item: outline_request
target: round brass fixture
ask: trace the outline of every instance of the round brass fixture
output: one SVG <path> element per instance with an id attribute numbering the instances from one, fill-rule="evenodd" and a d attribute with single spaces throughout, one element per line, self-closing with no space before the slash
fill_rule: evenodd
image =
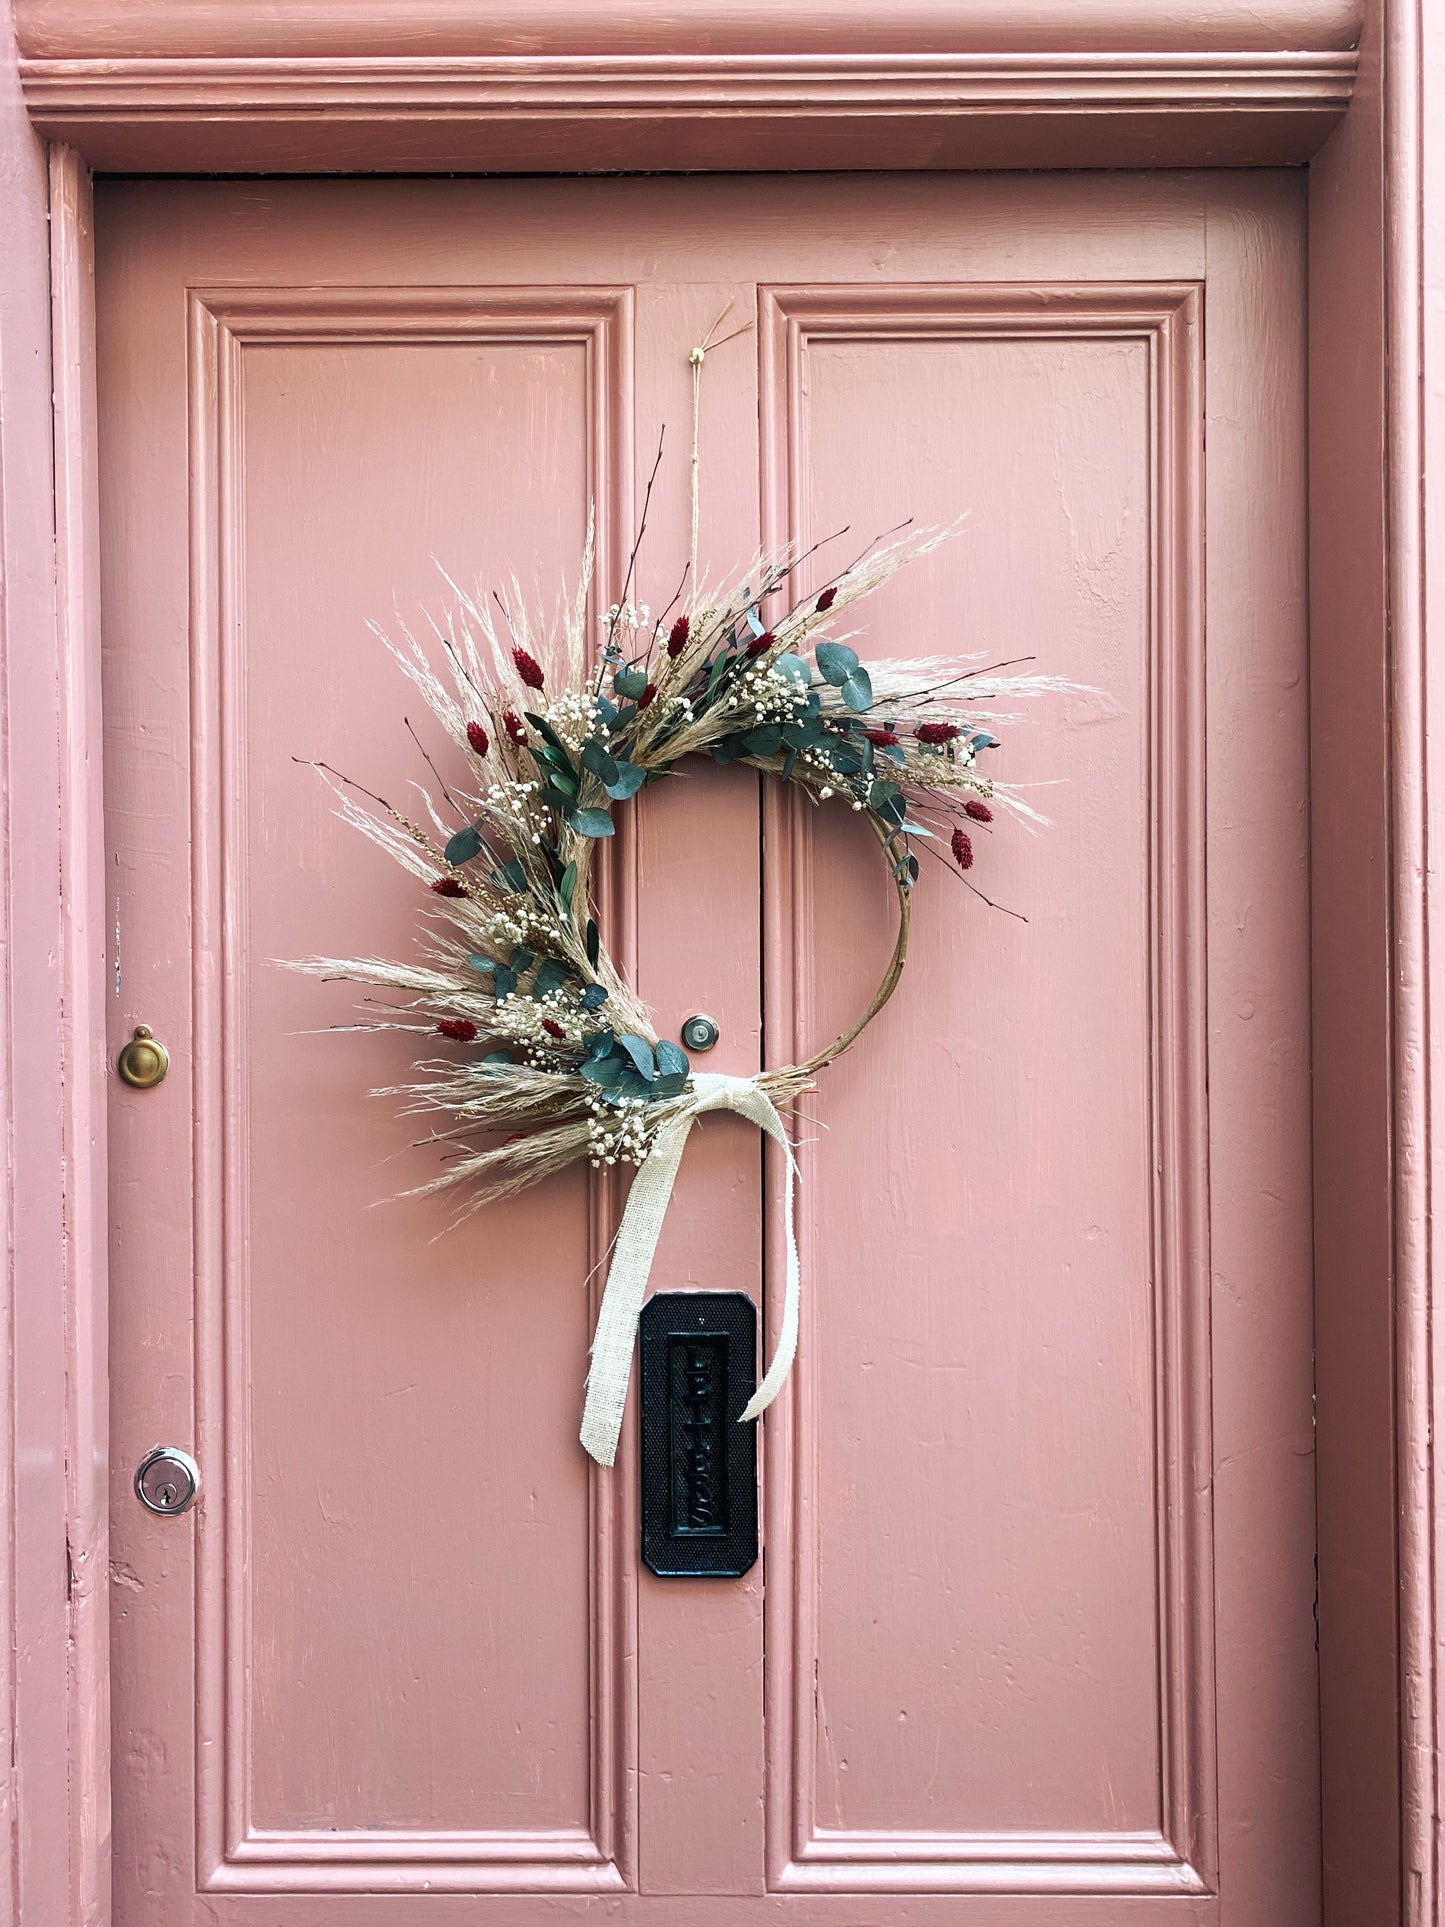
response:
<path id="1" fill-rule="evenodd" d="M 136 1026 L 132 1039 L 120 1051 L 117 1063 L 118 1074 L 124 1083 L 133 1089 L 148 1090 L 159 1084 L 167 1074 L 169 1059 L 166 1047 L 155 1038 L 147 1025 Z"/>
<path id="2" fill-rule="evenodd" d="M 682 1040 L 689 1049 L 696 1052 L 706 1052 L 715 1046 L 720 1036 L 720 1028 L 714 1019 L 703 1013 L 696 1013 L 685 1020 L 681 1028 Z"/>

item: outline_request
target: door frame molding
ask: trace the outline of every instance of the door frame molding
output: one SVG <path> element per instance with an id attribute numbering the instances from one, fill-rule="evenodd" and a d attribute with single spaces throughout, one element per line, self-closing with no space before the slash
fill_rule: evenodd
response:
<path id="1" fill-rule="evenodd" d="M 855 0 L 796 0 L 786 9 L 709 0 L 616 9 L 596 0 L 434 0 L 429 9 L 401 0 L 319 0 L 252 10 L 225 0 L 106 4 L 83 0 L 15 0 L 24 94 L 38 130 L 79 148 L 97 171 L 531 171 L 838 168 L 877 167 L 1119 166 L 1283 163 L 1307 158 L 1345 111 L 1355 79 L 1362 0 L 1216 0 L 1186 9 L 1155 0 L 976 0 L 965 10 L 947 0 L 905 0 L 886 10 Z"/>
<path id="2" fill-rule="evenodd" d="M 3 1096 L 0 1493 L 9 1527 L 0 1536 L 0 1695 L 17 1744 L 0 1766 L 0 1920 L 101 1927 L 109 1916 L 106 891 L 102 829 L 91 168 L 347 171 L 448 168 L 838 167 L 864 138 L 871 166 L 1310 164 L 1312 864 L 1322 1721 L 1326 1920 L 1434 1923 L 1440 1916 L 1442 1496 L 1434 1444 L 1445 1424 L 1445 1371 L 1437 1368 L 1432 1118 L 1445 1090 L 1433 828 L 1445 790 L 1445 649 L 1428 649 L 1426 604 L 1445 584 L 1445 518 L 1425 519 L 1445 484 L 1445 103 L 1424 98 L 1426 64 L 1445 69 L 1445 0 L 1373 0 L 1361 25 L 1355 0 L 1213 0 L 1184 22 L 1161 0 L 988 0 L 966 13 L 939 0 L 906 0 L 879 22 L 856 0 L 804 0 L 788 11 L 688 0 L 644 17 L 581 0 L 548 7 L 541 51 L 515 53 L 536 0 L 458 0 L 421 18 L 409 0 L 323 0 L 252 10 L 225 0 L 12 0 L 0 3 L 0 217 L 14 243 L 0 302 L 0 1091 Z"/>

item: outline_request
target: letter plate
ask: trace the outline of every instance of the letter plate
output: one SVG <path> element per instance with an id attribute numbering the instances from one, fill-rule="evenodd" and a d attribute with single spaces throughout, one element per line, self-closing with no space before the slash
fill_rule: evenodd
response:
<path id="1" fill-rule="evenodd" d="M 641 1318 L 642 1446 L 641 1455 L 642 1550 L 645 1563 L 658 1576 L 737 1577 L 750 1570 L 758 1555 L 756 1425 L 736 1422 L 756 1387 L 756 1311 L 747 1295 L 731 1292 L 658 1293 L 645 1305 Z"/>

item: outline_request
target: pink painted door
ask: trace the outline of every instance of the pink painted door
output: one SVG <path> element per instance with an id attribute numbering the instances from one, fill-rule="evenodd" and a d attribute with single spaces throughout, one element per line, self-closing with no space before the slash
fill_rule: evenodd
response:
<path id="1" fill-rule="evenodd" d="M 172 1053 L 162 1086 L 116 1093 L 113 1129 L 115 1823 L 118 1925 L 621 1921 L 685 1927 L 1304 1925 L 1318 1918 L 1307 1137 L 1301 201 L 1296 177 L 1223 175 L 103 185 L 98 213 L 114 1039 L 148 1023 Z M 802 1349 L 787 1392 L 761 1423 L 764 1559 L 741 1581 L 658 1581 L 639 1565 L 635 1400 L 617 1472 L 591 1467 L 575 1440 L 599 1259 L 619 1197 L 572 1176 L 450 1229 L 444 1203 L 386 1201 L 435 1169 L 408 1121 L 364 1092 L 404 1073 L 400 1039 L 329 1035 L 353 997 L 274 966 L 308 952 L 404 954 L 420 930 L 414 892 L 339 822 L 304 758 L 323 757 L 391 794 L 419 774 L 405 687 L 365 627 L 445 598 L 433 557 L 463 580 L 557 583 L 575 570 L 590 498 L 601 516 L 598 609 L 612 600 L 659 427 L 668 433 L 641 594 L 664 603 L 685 557 L 689 349 L 727 302 L 756 328 L 710 357 L 704 389 L 703 552 L 721 569 L 766 540 L 974 512 L 972 532 L 876 598 L 869 651 L 1017 654 L 1093 687 L 1007 731 L 1006 757 L 1053 827 L 992 836 L 981 869 L 1003 916 L 927 865 L 902 992 L 805 1107 Z M 888 884 L 850 818 L 795 813 L 750 775 L 710 767 L 647 798 L 618 852 L 608 916 L 666 1036 L 698 1010 L 722 1025 L 712 1067 L 748 1072 L 830 1037 L 868 996 L 891 941 Z M 725 1117 L 695 1133 L 653 1277 L 659 1286 L 751 1291 L 776 1330 L 781 1228 L 776 1176 L 752 1127 Z M 143 1512 L 131 1474 L 160 1442 L 195 1453 L 202 1498 L 183 1518 Z"/>

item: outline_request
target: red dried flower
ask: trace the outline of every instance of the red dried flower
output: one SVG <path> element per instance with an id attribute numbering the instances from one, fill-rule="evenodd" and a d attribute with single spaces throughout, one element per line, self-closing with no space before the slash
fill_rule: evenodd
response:
<path id="1" fill-rule="evenodd" d="M 970 798 L 964 802 L 965 813 L 974 821 L 986 824 L 993 821 L 993 812 L 988 806 L 976 799 Z"/>
<path id="2" fill-rule="evenodd" d="M 525 725 L 515 712 L 509 709 L 504 713 L 503 722 L 508 737 L 517 747 L 527 747 L 528 737 Z"/>
<path id="3" fill-rule="evenodd" d="M 477 1026 L 469 1020 L 448 1018 L 438 1021 L 436 1028 L 440 1035 L 450 1040 L 462 1043 L 468 1043 L 474 1041 L 478 1034 Z"/>
<path id="4" fill-rule="evenodd" d="M 819 595 L 815 606 L 818 612 L 825 613 L 832 607 L 837 595 L 837 586 L 830 586 Z"/>
<path id="5" fill-rule="evenodd" d="M 541 667 L 530 653 L 519 647 L 513 647 L 512 656 L 519 676 L 524 685 L 534 690 L 541 691 L 544 686 L 544 677 Z"/>
<path id="6" fill-rule="evenodd" d="M 467 894 L 463 885 L 456 877 L 448 875 L 437 878 L 430 886 L 434 893 L 446 898 L 460 898 Z"/>
<path id="7" fill-rule="evenodd" d="M 939 745 L 955 740 L 960 736 L 961 730 L 956 724 L 945 722 L 920 724 L 915 732 L 918 741 L 928 745 Z"/>
<path id="8" fill-rule="evenodd" d="M 770 630 L 766 630 L 761 634 L 754 637 L 747 644 L 745 653 L 749 658 L 759 656 L 773 646 L 776 639 L 774 633 Z"/>
<path id="9" fill-rule="evenodd" d="M 974 862 L 974 853 L 971 839 L 964 830 L 958 828 L 953 831 L 951 842 L 952 854 L 960 869 L 966 871 L 972 867 Z"/>
<path id="10" fill-rule="evenodd" d="M 541 1026 L 546 1033 L 556 1039 L 562 1039 L 566 1036 L 562 1026 L 551 1018 L 544 1018 Z"/>
<path id="11" fill-rule="evenodd" d="M 486 731 L 478 722 L 469 721 L 466 726 L 466 736 L 471 749 L 480 757 L 486 757 L 489 747 L 489 739 Z"/>
<path id="12" fill-rule="evenodd" d="M 657 685 L 649 681 L 637 701 L 637 708 L 640 713 L 647 710 L 656 697 Z"/>
<path id="13" fill-rule="evenodd" d="M 864 733 L 868 741 L 876 747 L 887 747 L 896 746 L 900 740 L 896 732 L 885 728 L 867 728 Z"/>
<path id="14" fill-rule="evenodd" d="M 674 660 L 680 656 L 689 638 L 690 632 L 690 619 L 685 613 L 677 617 L 672 626 L 666 645 L 668 656 Z"/>

